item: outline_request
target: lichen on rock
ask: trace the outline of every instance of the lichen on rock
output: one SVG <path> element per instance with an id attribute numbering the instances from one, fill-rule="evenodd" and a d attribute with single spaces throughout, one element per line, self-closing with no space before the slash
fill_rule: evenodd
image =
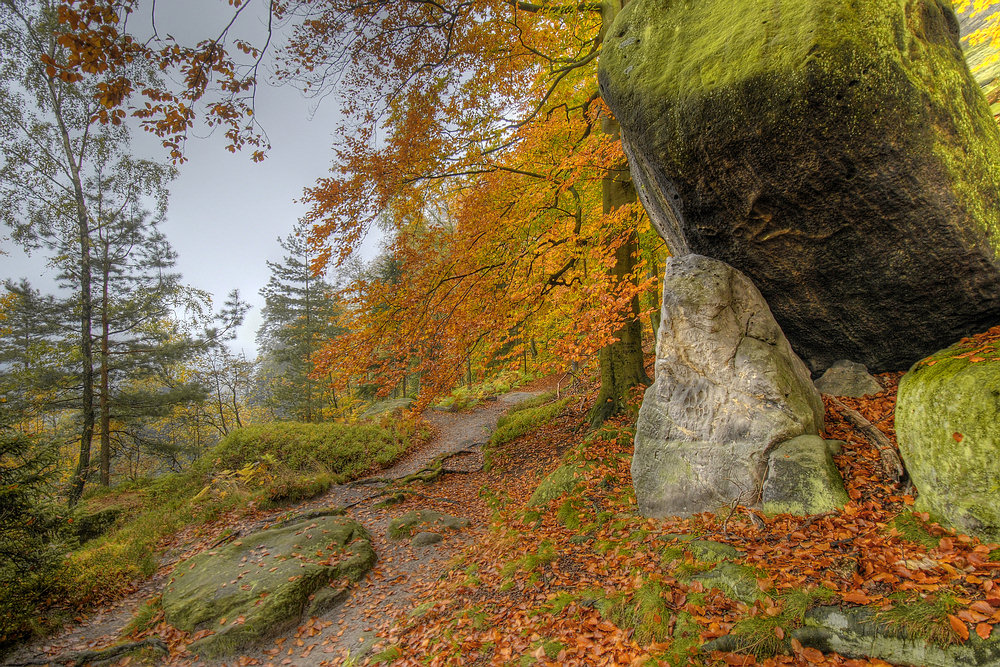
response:
<path id="1" fill-rule="evenodd" d="M 832 459 L 831 449 L 823 439 L 814 435 L 803 435 L 780 444 L 770 452 L 768 471 L 762 490 L 762 506 L 765 513 L 772 514 L 786 513 L 798 515 L 817 514 L 843 508 L 849 502 L 842 478 Z"/>
<path id="2" fill-rule="evenodd" d="M 668 258 L 664 275 L 662 321 L 657 340 L 656 381 L 646 392 L 637 422 L 632 474 L 639 510 L 646 516 L 688 515 L 738 503 L 752 505 L 759 502 L 771 448 L 798 435 L 818 433 L 823 423 L 824 407 L 804 364 L 794 354 L 757 289 L 744 275 L 721 262 L 697 255 Z"/>

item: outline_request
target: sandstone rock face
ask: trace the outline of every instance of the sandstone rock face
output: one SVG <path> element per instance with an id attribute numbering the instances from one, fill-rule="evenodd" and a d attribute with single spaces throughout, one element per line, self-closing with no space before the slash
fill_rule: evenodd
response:
<path id="1" fill-rule="evenodd" d="M 645 515 L 657 517 L 712 511 L 735 500 L 748 505 L 758 502 L 772 447 L 802 434 L 817 434 L 823 423 L 823 405 L 804 364 L 795 356 L 757 289 L 745 276 L 722 262 L 697 255 L 669 258 L 664 275 L 662 317 L 657 344 L 656 381 L 646 392 L 638 419 L 632 473 L 639 508 Z"/>
<path id="2" fill-rule="evenodd" d="M 295 625 L 303 615 L 319 615 L 342 600 L 347 594 L 346 585 L 331 589 L 329 583 L 342 580 L 358 581 L 377 560 L 368 534 L 360 524 L 341 516 L 309 516 L 250 535 L 219 549 L 197 555 L 178 564 L 161 597 L 165 618 L 171 625 L 189 632 L 205 629 L 213 632 L 190 646 L 192 652 L 211 657 L 230 655 Z"/>
<path id="3" fill-rule="evenodd" d="M 902 458 L 918 491 L 916 509 L 930 513 L 934 520 L 963 532 L 976 535 L 987 541 L 1000 541 L 1000 383 L 1000 349 L 984 350 L 979 345 L 966 343 L 948 348 L 915 365 L 900 381 L 896 411 L 896 432 Z"/>
<path id="4" fill-rule="evenodd" d="M 874 372 L 902 369 L 958 338 L 1000 322 L 1000 134 L 958 48 L 958 24 L 948 3 L 940 0 L 861 0 L 849 3 L 814 0 L 698 0 L 632 0 L 617 17 L 604 42 L 599 74 L 602 94 L 621 124 L 623 140 L 640 198 L 674 255 L 698 253 L 725 261 L 746 274 L 762 292 L 792 346 L 817 374 L 842 357 L 863 363 Z"/>

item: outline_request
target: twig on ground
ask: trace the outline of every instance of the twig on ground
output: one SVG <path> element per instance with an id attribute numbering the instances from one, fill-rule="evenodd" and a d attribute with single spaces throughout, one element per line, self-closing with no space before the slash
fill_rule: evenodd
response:
<path id="1" fill-rule="evenodd" d="M 809 516 L 796 530 L 801 531 L 807 528 L 817 521 L 817 520 L 838 514 L 838 509 L 825 512 Z M 789 531 L 777 542 L 779 543 L 791 539 L 792 532 L 797 532 L 795 531 Z"/>

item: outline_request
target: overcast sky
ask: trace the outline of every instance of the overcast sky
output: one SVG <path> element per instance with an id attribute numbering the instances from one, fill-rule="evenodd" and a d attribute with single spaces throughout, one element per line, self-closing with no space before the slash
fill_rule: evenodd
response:
<path id="1" fill-rule="evenodd" d="M 291 87 L 262 86 L 257 95 L 257 117 L 267 133 L 272 147 L 264 163 L 251 163 L 248 154 L 230 154 L 221 135 L 190 139 L 186 147 L 187 162 L 180 167 L 179 177 L 172 183 L 168 216 L 162 229 L 179 255 L 177 267 L 187 284 L 211 292 L 218 307 L 231 289 L 238 288 L 243 298 L 253 306 L 235 344 L 234 351 L 244 350 L 250 359 L 256 355 L 255 335 L 264 301 L 258 293 L 270 277 L 265 260 L 279 260 L 283 253 L 276 239 L 287 235 L 307 207 L 296 202 L 306 187 L 328 172 L 338 111 L 335 100 L 329 99 L 318 108 Z M 199 0 L 171 0 L 157 5 L 157 27 L 160 34 L 172 34 L 180 40 L 205 37 L 222 27 L 233 9 L 226 2 Z M 2 244 L 11 255 L 0 258 L 0 278 L 28 278 L 37 289 L 54 291 L 54 281 L 41 252 L 29 259 L 9 243 Z M 263 35 L 263 0 L 253 0 L 253 5 L 240 18 L 238 35 L 251 38 Z M 133 138 L 137 154 L 164 159 L 157 139 L 138 131 Z M 362 254 L 372 256 L 379 243 L 370 238 Z"/>

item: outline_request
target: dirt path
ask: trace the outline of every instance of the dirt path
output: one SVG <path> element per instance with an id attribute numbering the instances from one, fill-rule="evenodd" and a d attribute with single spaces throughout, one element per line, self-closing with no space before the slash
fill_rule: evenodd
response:
<path id="1" fill-rule="evenodd" d="M 374 639 L 375 632 L 399 613 L 417 607 L 421 601 L 412 599 L 414 583 L 439 577 L 449 560 L 487 528 L 490 517 L 489 507 L 479 495 L 480 475 L 447 475 L 431 485 L 423 486 L 403 503 L 386 507 L 374 507 L 382 498 L 376 496 L 377 486 L 339 485 L 317 499 L 265 516 L 242 529 L 246 534 L 284 514 L 355 504 L 347 512 L 370 531 L 379 561 L 344 604 L 321 617 L 307 620 L 305 624 L 248 654 L 220 662 L 171 659 L 160 664 L 234 665 L 239 664 L 313 666 L 351 664 L 365 653 Z M 468 413 L 431 412 L 424 417 L 435 427 L 436 436 L 376 476 L 393 479 L 418 471 L 437 456 L 471 449 L 448 460 L 448 469 L 478 471 L 482 466 L 482 448 L 500 416 L 513 405 L 542 392 L 522 391 L 507 394 Z M 120 641 L 123 630 L 143 604 L 160 593 L 171 568 L 163 568 L 133 594 L 107 608 L 99 609 L 54 636 L 12 653 L 4 664 L 37 664 L 46 659 L 54 661 L 64 654 L 109 646 Z M 391 519 L 413 509 L 432 509 L 471 520 L 470 528 L 446 535 L 443 541 L 426 547 L 413 547 L 408 540 L 390 540 L 386 530 Z M 200 545 L 170 559 L 174 561 L 204 547 L 207 541 L 203 538 Z"/>

